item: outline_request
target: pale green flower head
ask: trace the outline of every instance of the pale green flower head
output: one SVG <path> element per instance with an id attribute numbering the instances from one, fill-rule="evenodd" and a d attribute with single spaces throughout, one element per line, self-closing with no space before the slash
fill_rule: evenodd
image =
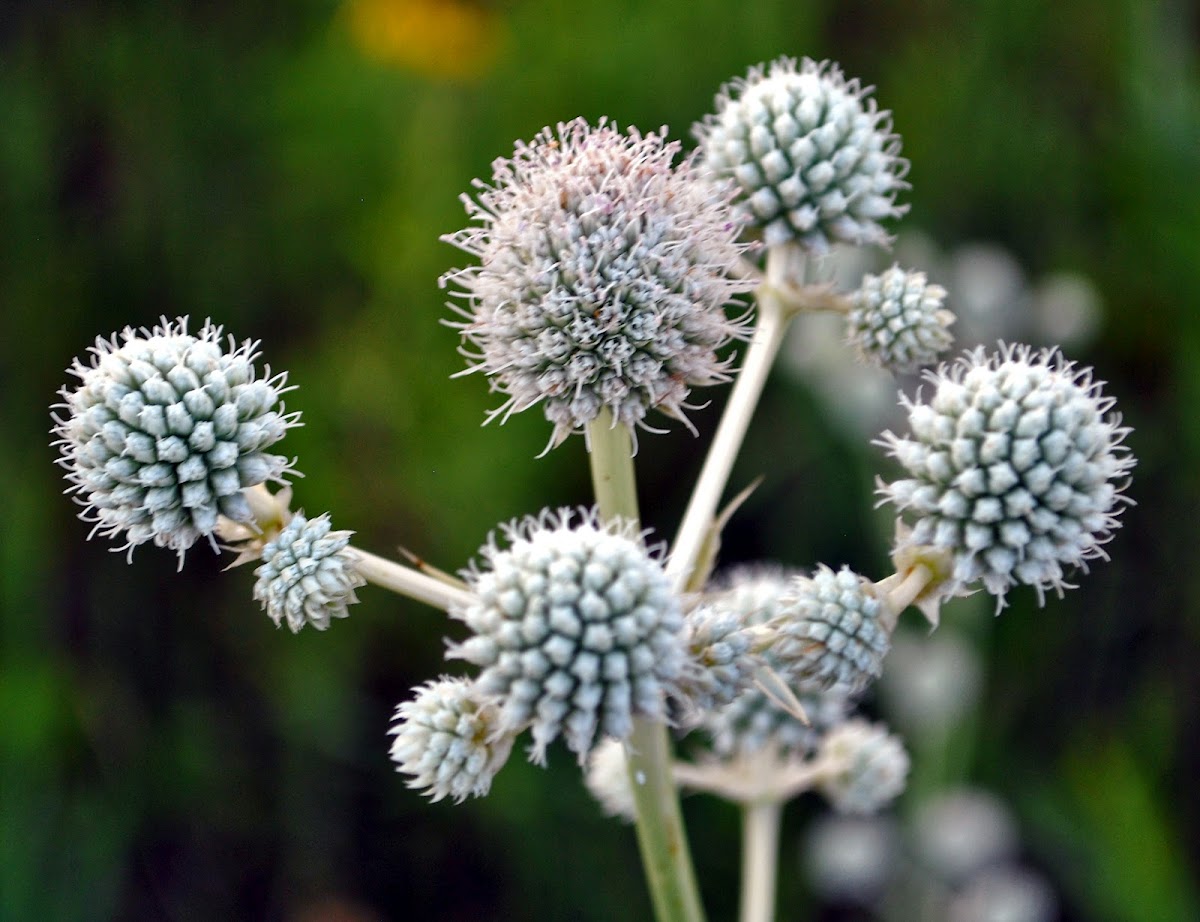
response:
<path id="1" fill-rule="evenodd" d="M 929 283 L 924 273 L 904 270 L 894 266 L 879 275 L 865 275 L 859 290 L 852 295 L 852 308 L 847 316 L 848 339 L 867 363 L 896 372 L 911 372 L 937 361 L 940 355 L 951 347 L 954 338 L 949 329 L 955 318 L 953 313 L 943 307 L 946 290 L 938 285 Z"/>
<path id="2" fill-rule="evenodd" d="M 450 649 L 450 654 L 482 667 L 477 689 L 498 701 L 498 730 L 513 734 L 532 729 L 531 759 L 543 763 L 547 745 L 560 735 L 582 761 L 603 735 L 624 741 L 632 731 L 634 716 L 665 719 L 665 699 L 683 670 L 685 649 L 683 613 L 660 563 L 645 547 L 637 530 L 622 524 L 602 525 L 591 511 L 558 510 L 512 523 L 502 529 L 503 542 L 492 541 L 481 550 L 482 563 L 464 574 L 477 601 L 451 614 L 465 622 L 475 635 Z"/>
<path id="3" fill-rule="evenodd" d="M 357 603 L 356 589 L 367 583 L 355 568 L 353 554 L 347 551 L 352 531 L 333 531 L 328 514 L 309 520 L 301 513 L 296 513 L 285 527 L 261 549 L 262 565 L 255 570 L 256 580 L 253 595 L 261 603 L 276 626 L 285 623 L 294 634 L 308 624 L 319 630 L 328 629 L 332 619 L 348 617 L 348 605 Z"/>
<path id="4" fill-rule="evenodd" d="M 1087 561 L 1106 556 L 1103 546 L 1120 525 L 1119 514 L 1130 501 L 1122 493 L 1136 461 L 1123 442 L 1129 430 L 1088 370 L 1079 370 L 1054 350 L 1037 351 L 1017 344 L 990 355 L 980 348 L 924 376 L 932 391 L 913 399 L 902 397 L 912 431 L 905 437 L 886 432 L 880 440 L 909 476 L 879 486 L 881 497 L 897 506 L 902 523 L 895 552 L 897 558 L 935 552 L 950 557 L 952 571 L 937 591 L 946 598 L 981 585 L 1003 605 L 1007 591 L 1015 585 L 1032 585 L 1041 603 L 1048 588 L 1060 594 L 1069 587 L 1068 570 L 1087 569 Z"/>
<path id="5" fill-rule="evenodd" d="M 766 67 L 760 66 L 723 87 L 716 99 L 716 112 L 695 127 L 703 165 L 718 179 L 734 178 L 739 188 L 739 209 L 751 225 L 760 228 L 768 247 L 792 241 L 819 255 L 837 242 L 859 245 L 889 245 L 892 240 L 879 221 L 904 215 L 908 207 L 895 204 L 897 195 L 909 186 L 903 179 L 909 164 L 899 156 L 900 140 L 891 130 L 890 112 L 881 111 L 856 79 L 847 81 L 836 64 L 781 58 Z"/>
<path id="6" fill-rule="evenodd" d="M 153 329 L 128 328 L 109 339 L 97 339 L 89 365 L 77 360 L 69 370 L 81 383 L 59 391 L 64 401 L 55 407 L 53 434 L 76 501 L 85 507 L 80 518 L 96 523 L 92 532 L 125 540 L 119 548 L 129 550 L 147 541 L 176 551 L 180 558 L 200 538 L 208 538 L 215 548 L 215 534 L 220 516 L 244 525 L 254 520 L 243 490 L 270 481 L 281 483 L 294 471 L 289 459 L 266 451 L 299 423 L 299 413 L 286 413 L 281 398 L 288 390 L 285 373 L 257 372 L 257 342 L 246 341 L 238 345 L 209 320 L 195 335 L 188 332 L 188 319 L 164 320 Z"/>
<path id="7" fill-rule="evenodd" d="M 448 797 L 459 803 L 469 796 L 483 796 L 488 793 L 493 779 L 510 755 L 513 737 L 499 730 L 497 709 L 486 696 L 480 695 L 474 684 L 463 679 L 443 677 L 416 690 L 416 697 L 398 706 L 390 734 L 394 736 L 390 754 L 397 771 L 412 776 L 407 783 L 410 788 L 420 789 L 435 802 Z"/>

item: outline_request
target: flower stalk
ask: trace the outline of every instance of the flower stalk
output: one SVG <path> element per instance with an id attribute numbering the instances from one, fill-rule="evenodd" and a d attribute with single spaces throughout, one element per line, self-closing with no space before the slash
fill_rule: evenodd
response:
<path id="1" fill-rule="evenodd" d="M 637 834 L 644 870 L 658 922 L 703 922 L 704 916 L 681 813 L 678 792 L 672 774 L 672 753 L 666 727 L 661 721 L 637 716 L 625 749 L 636 814 Z M 631 436 L 627 426 L 615 425 L 607 409 L 587 427 L 591 471 L 600 520 L 639 520 Z"/>
<path id="2" fill-rule="evenodd" d="M 711 524 L 715 519 L 719 503 L 771 368 L 781 346 L 794 309 L 785 299 L 784 294 L 792 254 L 789 247 L 779 245 L 768 252 L 765 282 L 757 289 L 758 317 L 754 334 L 680 526 L 666 570 L 678 590 L 686 586 L 699 558 Z"/>
<path id="3" fill-rule="evenodd" d="M 368 582 L 448 612 L 452 607 L 464 607 L 472 601 L 472 593 L 398 563 L 354 547 L 350 547 L 344 552 L 352 557 L 354 569 Z"/>
<path id="4" fill-rule="evenodd" d="M 771 922 L 774 918 L 778 852 L 782 805 L 778 800 L 766 800 L 745 805 L 742 811 L 742 872 L 739 917 L 740 922 Z"/>

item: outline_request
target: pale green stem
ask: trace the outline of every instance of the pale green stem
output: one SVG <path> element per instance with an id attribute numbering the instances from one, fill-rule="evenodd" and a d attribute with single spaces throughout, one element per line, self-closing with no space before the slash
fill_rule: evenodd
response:
<path id="1" fill-rule="evenodd" d="M 672 776 L 672 753 L 666 727 L 660 720 L 638 717 L 625 749 L 636 811 L 636 827 L 643 865 L 658 922 L 703 922 L 704 918 L 679 805 L 678 792 Z M 599 516 L 604 521 L 618 519 L 635 522 L 639 521 L 630 431 L 623 425 L 613 426 L 612 416 L 606 409 L 588 428 L 589 457 Z"/>
<path id="2" fill-rule="evenodd" d="M 890 585 L 888 590 L 883 596 L 885 615 L 881 620 L 888 631 L 894 630 L 899 614 L 916 600 L 933 579 L 933 572 L 923 564 L 918 564 L 895 585 Z"/>
<path id="3" fill-rule="evenodd" d="M 790 254 L 778 247 L 768 253 L 765 282 L 756 292 L 758 320 L 750 345 L 673 544 L 667 570 L 677 591 L 686 586 L 695 567 L 753 414 L 756 408 L 770 369 L 782 344 L 794 308 L 786 304 L 780 290 L 788 282 L 783 276 Z"/>
<path id="4" fill-rule="evenodd" d="M 782 805 L 776 799 L 746 804 L 742 811 L 742 872 L 739 922 L 773 922 L 775 911 L 777 861 Z"/>
<path id="5" fill-rule="evenodd" d="M 352 557 L 355 570 L 369 582 L 437 608 L 447 611 L 453 607 L 464 608 L 472 602 L 473 596 L 467 591 L 398 563 L 353 547 L 348 547 L 344 552 Z"/>

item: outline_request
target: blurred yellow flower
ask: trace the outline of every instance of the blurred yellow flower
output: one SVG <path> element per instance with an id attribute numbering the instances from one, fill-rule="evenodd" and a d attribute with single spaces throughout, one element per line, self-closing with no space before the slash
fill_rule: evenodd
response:
<path id="1" fill-rule="evenodd" d="M 365 55 L 383 63 L 439 78 L 474 78 L 486 73 L 494 62 L 506 38 L 505 22 L 500 14 L 479 0 L 347 0 L 344 8 L 352 38 Z"/>

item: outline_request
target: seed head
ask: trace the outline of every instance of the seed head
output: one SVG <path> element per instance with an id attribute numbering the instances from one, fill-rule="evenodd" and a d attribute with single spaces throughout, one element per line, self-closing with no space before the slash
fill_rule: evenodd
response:
<path id="1" fill-rule="evenodd" d="M 346 551 L 352 531 L 332 531 L 328 514 L 309 520 L 301 513 L 296 513 L 278 535 L 264 545 L 261 556 L 262 565 L 255 570 L 254 598 L 259 601 L 277 627 L 285 621 L 294 634 L 308 623 L 320 631 L 328 628 L 332 618 L 348 617 L 347 606 L 358 601 L 354 590 L 367 582 L 354 567 L 353 556 Z"/>
<path id="2" fill-rule="evenodd" d="M 242 490 L 267 481 L 281 482 L 294 471 L 286 458 L 265 452 L 298 422 L 298 414 L 286 414 L 280 398 L 287 390 L 285 373 L 259 376 L 253 361 L 258 357 L 256 342 L 222 344 L 222 328 L 208 321 L 196 335 L 187 333 L 187 318 L 163 321 L 150 330 L 128 328 L 109 339 L 97 339 L 90 366 L 76 360 L 69 372 L 80 379 L 79 386 L 60 390 L 64 402 L 55 406 L 53 435 L 75 499 L 85 507 L 80 518 L 96 523 L 92 533 L 125 538 L 119 549 L 130 551 L 146 541 L 175 550 L 180 558 L 201 537 L 212 539 L 220 515 L 243 524 L 253 518 Z"/>
<path id="3" fill-rule="evenodd" d="M 762 228 L 765 243 L 769 246 L 796 240 L 810 252 L 823 253 L 834 241 L 860 245 L 889 245 L 891 240 L 878 221 L 902 215 L 908 207 L 895 204 L 896 195 L 909 186 L 903 179 L 909 164 L 899 156 L 900 140 L 891 131 L 890 112 L 881 111 L 857 80 L 846 81 L 836 64 L 780 58 L 766 70 L 761 65 L 723 87 L 716 99 L 716 112 L 695 128 L 704 164 L 718 178 L 734 177 L 740 188 L 739 205 L 751 224 Z"/>
<path id="4" fill-rule="evenodd" d="M 690 388 L 728 380 L 728 364 L 715 353 L 732 338 L 745 338 L 745 326 L 726 317 L 722 307 L 752 285 L 734 274 L 747 245 L 737 241 L 742 226 L 731 211 L 732 185 L 703 182 L 690 161 L 672 166 L 680 146 L 658 134 L 622 133 L 602 120 L 595 128 L 578 119 L 541 132 L 529 143 L 518 143 L 512 157 L 495 160 L 492 185 L 477 182 L 477 200 L 464 196 L 464 204 L 475 225 L 443 238 L 479 259 L 479 265 L 448 272 L 440 283 L 456 285 L 467 302 L 460 328 L 471 364 L 465 373 L 481 371 L 507 399 L 489 418 L 505 417 L 540 403 L 554 428 L 551 447 L 593 421 L 606 406 L 619 424 L 638 426 L 651 408 L 683 420 Z"/>
<path id="5" fill-rule="evenodd" d="M 1063 567 L 1087 568 L 1087 560 L 1102 556 L 1127 499 L 1121 494 L 1136 460 L 1122 443 L 1128 432 L 1088 370 L 1078 370 L 1053 349 L 1038 352 L 1021 345 L 1003 347 L 991 357 L 980 348 L 924 376 L 934 389 L 928 400 L 902 398 L 912 433 L 905 438 L 886 432 L 880 440 L 910 476 L 878 487 L 884 502 L 892 502 L 912 527 L 899 529 L 896 557 L 943 553 L 952 557 L 952 571 L 940 590 L 945 598 L 981 584 L 1003 604 L 1008 589 L 1019 584 L 1034 586 L 1042 603 L 1046 589 L 1070 589 Z"/>
<path id="6" fill-rule="evenodd" d="M 953 313 L 941 307 L 947 292 L 941 286 L 927 283 L 925 275 L 920 272 L 901 270 L 897 265 L 878 276 L 866 275 L 859 290 L 852 297 L 852 308 L 847 318 L 849 340 L 868 363 L 897 372 L 910 372 L 936 361 L 940 354 L 950 348 L 954 339 L 948 328 L 955 320 Z"/>
<path id="7" fill-rule="evenodd" d="M 671 690 L 684 664 L 683 616 L 660 563 L 642 545 L 639 534 L 628 526 L 601 526 L 592 513 L 583 512 L 575 524 L 572 510 L 560 510 L 510 524 L 503 529 L 507 547 L 501 548 L 494 540 L 482 549 L 483 567 L 464 573 L 477 601 L 455 614 L 476 634 L 449 652 L 482 668 L 477 690 L 499 701 L 498 729 L 513 734 L 532 727 L 531 758 L 543 762 L 546 746 L 560 734 L 582 762 L 600 735 L 625 740 L 632 730 L 634 715 L 664 718 L 664 694 Z"/>
<path id="8" fill-rule="evenodd" d="M 457 803 L 469 796 L 483 796 L 489 791 L 492 780 L 509 756 L 514 738 L 498 730 L 496 708 L 469 682 L 462 679 L 443 677 L 416 690 L 416 698 L 399 704 L 390 733 L 395 737 L 391 747 L 391 756 L 399 772 L 415 776 L 407 782 L 410 788 L 421 788 L 435 802 L 449 796 Z"/>

